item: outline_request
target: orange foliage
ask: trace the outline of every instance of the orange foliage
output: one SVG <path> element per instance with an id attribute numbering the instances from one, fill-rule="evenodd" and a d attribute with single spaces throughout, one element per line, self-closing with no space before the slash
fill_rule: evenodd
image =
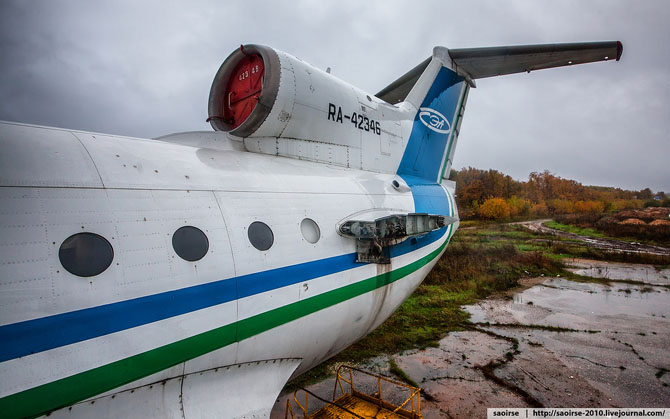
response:
<path id="1" fill-rule="evenodd" d="M 565 199 L 551 199 L 546 201 L 550 214 L 554 215 L 559 214 L 569 214 L 574 213 L 574 205 L 572 201 Z"/>
<path id="2" fill-rule="evenodd" d="M 637 209 L 642 208 L 643 204 L 642 200 L 634 200 L 630 199 L 628 200 L 619 199 L 613 200 L 610 204 L 610 209 L 614 211 L 619 211 L 625 209 Z"/>
<path id="3" fill-rule="evenodd" d="M 548 214 L 548 208 L 545 202 L 544 201 L 540 201 L 540 202 L 533 204 L 530 209 L 531 214 L 535 216 L 547 216 Z"/>
<path id="4" fill-rule="evenodd" d="M 586 213 L 599 214 L 603 212 L 605 208 L 605 203 L 600 201 L 576 201 L 574 204 L 574 211 L 578 213 Z"/>
<path id="5" fill-rule="evenodd" d="M 500 198 L 489 198 L 479 207 L 477 213 L 481 218 L 498 220 L 505 219 L 509 219 L 510 215 L 510 209 L 504 199 Z"/>

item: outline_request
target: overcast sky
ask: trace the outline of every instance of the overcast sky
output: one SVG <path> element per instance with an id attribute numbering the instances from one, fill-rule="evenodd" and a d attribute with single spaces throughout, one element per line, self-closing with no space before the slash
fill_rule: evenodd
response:
<path id="1" fill-rule="evenodd" d="M 209 89 L 214 75 L 224 58 L 242 43 L 262 43 L 298 56 L 373 94 L 430 55 L 435 44 L 453 48 L 543 43 L 616 40 L 624 42 L 622 61 L 597 63 L 480 80 L 470 94 L 453 167 L 493 168 L 524 181 L 530 172 L 543 170 L 587 184 L 670 191 L 670 1 L 554 1 L 370 1 L 216 1 L 0 1 L 0 119 L 141 137 L 155 137 L 173 132 L 211 129 L 206 122 Z"/>

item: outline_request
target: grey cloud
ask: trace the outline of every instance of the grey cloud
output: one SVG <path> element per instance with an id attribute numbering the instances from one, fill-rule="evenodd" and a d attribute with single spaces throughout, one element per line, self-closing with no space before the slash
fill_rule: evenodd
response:
<path id="1" fill-rule="evenodd" d="M 38 1 L 2 1 L 0 7 L 0 119 L 151 138 L 177 131 L 206 129 L 206 106 L 211 80 L 223 59 L 242 43 L 261 43 L 285 50 L 321 68 L 332 67 L 335 76 L 373 93 L 428 56 L 433 46 L 463 47 L 618 39 L 624 42 L 624 55 L 620 63 L 602 63 L 481 80 L 470 95 L 454 165 L 497 169 L 523 180 L 532 171 L 548 169 L 561 176 L 575 179 L 583 183 L 670 191 L 669 143 L 670 75 L 670 50 L 665 43 L 670 37 L 670 8 L 665 1 L 461 1 L 457 2 L 343 1 L 334 2 L 312 1 L 282 2 L 238 1 L 159 2 L 46 0 Z"/>

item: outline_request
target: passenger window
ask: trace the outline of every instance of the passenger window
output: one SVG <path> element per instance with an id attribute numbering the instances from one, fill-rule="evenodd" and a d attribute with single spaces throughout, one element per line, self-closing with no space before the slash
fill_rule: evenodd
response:
<path id="1" fill-rule="evenodd" d="M 59 251 L 59 259 L 63 267 L 69 272 L 74 275 L 82 277 L 90 277 L 98 275 L 106 270 L 112 263 L 114 256 L 112 245 L 103 237 L 94 233 L 85 232 L 75 234 L 67 238 L 61 245 Z"/>
<path id="2" fill-rule="evenodd" d="M 209 242 L 207 237 L 204 232 L 197 228 L 192 226 L 184 226 L 175 231 L 172 238 L 172 242 L 173 248 L 179 257 L 185 260 L 193 262 L 201 259 L 207 254 L 209 247 Z"/>
<path id="3" fill-rule="evenodd" d="M 269 226 L 264 223 L 256 221 L 251 223 L 248 229 L 248 236 L 249 240 L 254 247 L 259 250 L 264 251 L 269 249 L 273 244 L 274 238 L 273 233 Z"/>
<path id="4" fill-rule="evenodd" d="M 308 242 L 313 244 L 317 242 L 320 238 L 320 230 L 316 222 L 309 218 L 302 219 L 300 226 L 301 232 L 303 236 Z"/>

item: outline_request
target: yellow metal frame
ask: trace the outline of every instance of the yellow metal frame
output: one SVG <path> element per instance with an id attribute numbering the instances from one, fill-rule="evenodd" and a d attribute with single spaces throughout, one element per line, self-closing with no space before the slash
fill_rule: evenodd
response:
<path id="1" fill-rule="evenodd" d="M 346 395 L 351 395 L 368 401 L 377 404 L 381 407 L 390 411 L 387 416 L 394 414 L 413 419 L 421 419 L 421 400 L 420 393 L 421 389 L 398 381 L 392 380 L 351 366 L 343 365 L 336 370 L 336 379 L 333 391 L 332 402 L 324 399 L 305 389 L 299 389 L 294 392 L 294 401 L 303 413 L 303 418 L 308 419 L 316 416 L 318 411 L 309 416 L 308 411 L 309 395 L 325 403 L 336 407 L 346 412 L 354 417 L 365 419 L 365 418 L 333 402 Z M 382 381 L 390 383 L 394 385 L 408 389 L 410 393 L 409 397 L 400 405 L 396 406 L 384 400 L 382 396 Z M 378 391 L 377 396 L 371 396 L 356 390 L 354 379 L 354 372 L 361 373 L 376 378 Z M 291 418 L 295 419 L 294 413 L 289 400 L 287 400 L 285 419 Z M 304 404 L 300 403 L 297 395 L 300 390 L 304 391 L 305 395 Z M 345 391 L 346 384 L 349 384 L 350 392 Z M 338 398 L 337 395 L 338 386 L 341 394 Z M 410 403 L 409 410 L 403 408 Z"/>
<path id="2" fill-rule="evenodd" d="M 350 410 L 336 404 L 336 403 L 326 400 L 303 388 L 304 389 L 299 389 L 294 392 L 294 401 L 298 407 L 302 410 L 303 414 L 303 418 L 307 418 L 306 419 L 314 417 L 318 411 L 311 415 L 307 413 L 308 409 L 309 395 L 327 404 L 335 407 L 351 415 L 361 419 L 367 419 L 361 416 Z M 287 400 L 287 409 L 285 415 L 285 419 L 288 419 L 288 414 L 290 413 L 292 419 L 295 419 L 289 400 Z M 297 398 L 297 393 L 301 390 L 305 392 L 305 403 L 304 405 L 299 402 Z"/>
<path id="3" fill-rule="evenodd" d="M 336 380 L 333 392 L 333 399 L 335 401 L 338 385 L 343 396 L 347 394 L 344 389 L 342 382 L 349 384 L 351 389 L 351 394 L 358 396 L 368 396 L 366 398 L 371 398 L 376 399 L 380 406 L 387 408 L 391 404 L 383 400 L 381 386 L 381 382 L 384 381 L 410 390 L 410 395 L 402 404 L 396 407 L 391 413 L 409 413 L 412 418 L 422 418 L 421 413 L 421 400 L 420 393 L 421 389 L 401 382 L 397 381 L 353 367 L 345 365 L 341 365 L 337 370 L 336 375 Z M 376 398 L 366 395 L 363 393 L 356 391 L 354 381 L 354 371 L 376 378 L 378 386 L 378 393 Z M 341 372 L 343 369 L 349 371 L 349 381 L 344 377 Z M 403 409 L 409 402 L 411 410 Z"/>

